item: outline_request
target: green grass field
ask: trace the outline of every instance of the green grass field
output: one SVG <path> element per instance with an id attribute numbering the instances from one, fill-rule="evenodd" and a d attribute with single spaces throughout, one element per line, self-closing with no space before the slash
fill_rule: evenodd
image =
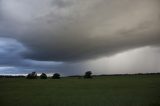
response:
<path id="1" fill-rule="evenodd" d="M 135 75 L 133 76 L 114 76 L 98 77 L 91 79 L 66 78 L 63 78 L 59 80 L 50 79 L 44 80 L 40 79 L 32 80 L 20 78 L 1 78 L 0 81 L 0 106 L 160 106 L 160 75 Z"/>

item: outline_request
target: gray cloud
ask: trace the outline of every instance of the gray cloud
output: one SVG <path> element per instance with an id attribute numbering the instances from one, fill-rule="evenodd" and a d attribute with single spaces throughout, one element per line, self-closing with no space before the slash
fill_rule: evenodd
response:
<path id="1" fill-rule="evenodd" d="M 160 47 L 146 46 L 144 47 L 142 47 L 127 51 L 119 53 L 113 56 L 109 57 L 105 57 L 97 59 L 93 61 L 89 61 L 88 63 L 91 69 L 95 71 L 94 73 L 98 74 L 101 73 L 113 74 L 120 73 L 145 73 L 156 72 L 160 72 L 160 64 L 159 66 L 160 60 L 160 55 L 159 57 L 160 51 Z"/>
<path id="2" fill-rule="evenodd" d="M 107 55 L 109 55 L 129 49 L 147 45 L 154 45 L 159 44 L 160 40 L 160 22 L 159 24 L 160 17 L 159 4 L 159 0 L 141 0 L 143 1 L 135 0 L 136 1 L 126 0 L 121 1 L 113 0 L 115 1 L 107 0 L 108 1 L 100 0 L 101 1 L 93 0 L 78 1 L 68 0 L 70 1 L 62 0 L 58 0 L 36 1 L 24 0 L 19 2 L 18 0 L 2 0 L 4 17 L 10 21 L 7 23 L 10 27 L 9 31 L 14 31 L 13 35 L 7 35 L 14 38 L 19 40 L 29 47 L 33 52 L 26 54 L 28 58 L 43 60 L 66 61 L 70 61 L 95 58 Z M 37 6 L 37 2 L 40 6 Z M 53 5 L 49 4 L 52 2 Z"/>
<path id="3" fill-rule="evenodd" d="M 23 58 L 23 53 L 28 51 L 28 48 L 27 48 L 19 42 L 17 40 L 9 38 L 0 38 L 0 69 L 0 74 L 5 73 L 26 73 L 32 71 L 36 71 L 40 72 L 47 71 L 54 71 L 55 67 L 56 67 L 63 63 L 62 62 L 44 61 L 40 61 L 28 59 Z"/>
<path id="4" fill-rule="evenodd" d="M 8 39 L 14 39 L 14 43 L 19 45 L 23 45 L 22 48 L 16 45 L 12 45 L 19 49 L 15 50 L 21 50 L 25 48 L 28 49 L 22 53 L 17 53 L 11 58 L 19 58 L 19 66 L 28 67 L 32 67 L 48 69 L 62 70 L 63 73 L 65 69 L 71 70 L 75 70 L 77 66 L 79 71 L 87 64 L 86 61 L 93 60 L 107 56 L 112 56 L 124 51 L 147 46 L 154 46 L 159 47 L 160 43 L 160 1 L 158 0 L 114 0 L 44 0 L 0 0 L 0 37 Z M 6 64 L 15 63 L 13 62 L 9 62 L 10 57 L 6 57 L 4 61 L 0 61 L 1 63 Z M 63 67 L 58 66 L 57 65 L 55 69 L 55 61 L 66 62 L 60 65 Z M 46 61 L 52 61 L 49 63 Z M 0 55 L 4 57 L 1 53 Z M 4 47 L 8 47 L 7 45 Z M 44 66 L 41 64 L 45 64 Z"/>
<path id="5" fill-rule="evenodd" d="M 0 65 L 8 65 L 15 64 L 19 63 L 19 62 L 21 58 L 21 57 L 20 55 L 27 50 L 26 49 L 21 43 L 20 43 L 13 39 L 5 38 L 0 38 L 0 56 L 1 60 L 0 61 Z"/>
<path id="6" fill-rule="evenodd" d="M 72 5 L 74 3 L 70 0 L 54 0 L 51 2 L 52 6 L 54 6 L 58 8 L 64 8 Z"/>

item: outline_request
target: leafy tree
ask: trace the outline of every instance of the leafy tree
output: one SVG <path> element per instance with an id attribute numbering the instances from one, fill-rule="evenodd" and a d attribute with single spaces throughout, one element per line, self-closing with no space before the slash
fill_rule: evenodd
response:
<path id="1" fill-rule="evenodd" d="M 84 78 L 92 78 L 92 72 L 90 71 L 86 71 L 88 72 L 85 72 Z"/>
<path id="2" fill-rule="evenodd" d="M 37 77 L 37 73 L 35 72 L 31 72 L 33 73 L 29 73 L 26 78 L 29 79 L 36 79 Z"/>
<path id="3" fill-rule="evenodd" d="M 60 74 L 59 73 L 55 73 L 54 75 L 53 73 L 52 79 L 60 79 Z"/>
<path id="4" fill-rule="evenodd" d="M 44 73 L 43 72 L 40 76 L 41 79 L 47 79 L 47 75 Z"/>

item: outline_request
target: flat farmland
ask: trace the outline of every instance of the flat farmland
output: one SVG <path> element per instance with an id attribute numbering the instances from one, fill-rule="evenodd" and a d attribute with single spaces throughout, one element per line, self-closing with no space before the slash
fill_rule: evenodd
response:
<path id="1" fill-rule="evenodd" d="M 22 78 L 0 78 L 0 106 L 160 106 L 160 75 L 132 75 L 130 76 L 108 76 L 94 77 L 93 79 L 73 78 L 65 77 L 67 78 L 55 79 L 51 79 L 49 78 L 45 80 L 41 79 L 36 79 L 34 80 Z"/>

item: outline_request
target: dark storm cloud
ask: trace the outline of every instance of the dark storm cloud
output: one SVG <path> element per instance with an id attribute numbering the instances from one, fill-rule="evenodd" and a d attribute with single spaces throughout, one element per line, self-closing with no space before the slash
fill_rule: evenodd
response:
<path id="1" fill-rule="evenodd" d="M 0 59 L 1 57 L 0 64 L 1 66 L 4 65 L 18 64 L 20 60 L 21 57 L 20 56 L 22 53 L 26 51 L 26 48 L 21 44 L 15 40 L 14 39 L 0 38 Z"/>
<path id="2" fill-rule="evenodd" d="M 54 68 L 60 64 L 63 64 L 59 62 L 38 61 L 29 59 L 24 59 L 22 54 L 25 52 L 28 52 L 28 49 L 23 45 L 21 43 L 14 39 L 8 38 L 0 38 L 0 74 L 7 73 L 27 73 L 32 71 L 43 72 L 44 70 L 49 72 L 50 71 L 54 71 Z"/>
<path id="3" fill-rule="evenodd" d="M 122 1 L 116 0 L 75 0 L 34 0 L 36 1 L 28 0 L 2 0 L 1 3 L 3 16 L 1 14 L 0 16 L 5 18 L 0 26 L 1 36 L 6 37 L 11 37 L 20 41 L 26 46 L 27 46 L 30 51 L 25 54 L 25 58 L 28 58 L 38 60 L 66 61 L 77 61 L 97 58 L 100 57 L 112 55 L 126 50 L 148 45 L 158 45 L 160 42 L 160 4 L 159 0 L 120 0 Z"/>

